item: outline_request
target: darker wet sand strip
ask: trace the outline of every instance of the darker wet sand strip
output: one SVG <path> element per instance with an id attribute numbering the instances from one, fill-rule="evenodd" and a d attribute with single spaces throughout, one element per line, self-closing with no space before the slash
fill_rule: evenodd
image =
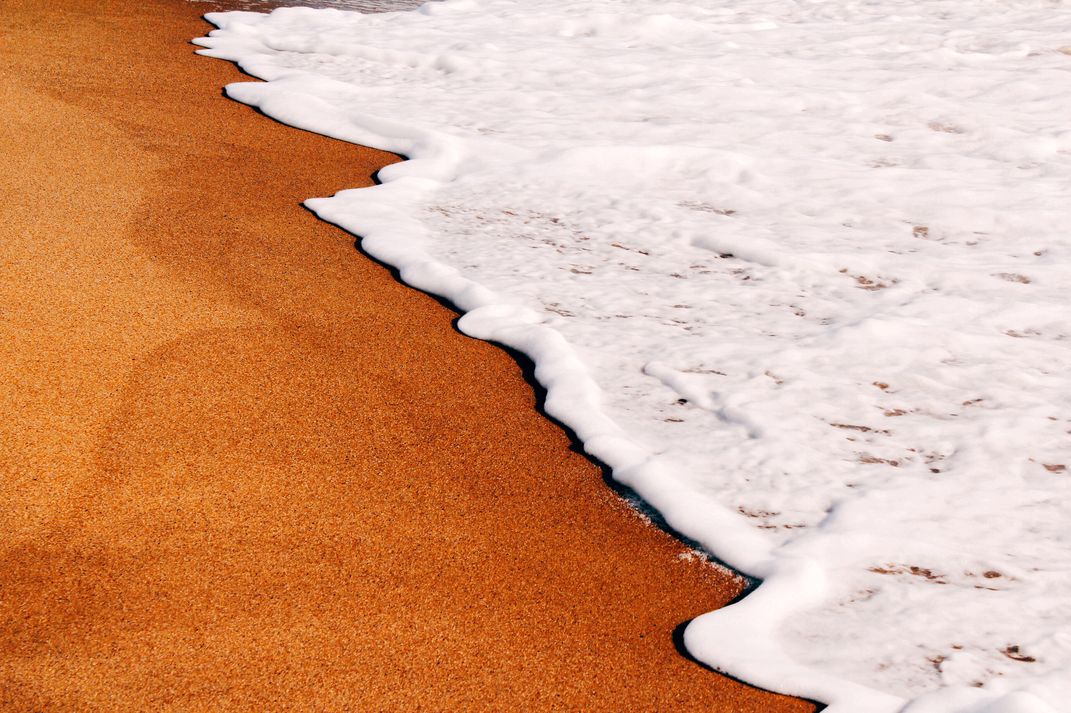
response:
<path id="1" fill-rule="evenodd" d="M 188 41 L 209 29 L 196 15 L 212 7 L 167 0 L 4 0 L 0 13 L 0 330 L 0 709 L 9 710 L 548 709 L 804 711 L 811 705 L 760 692 L 706 671 L 677 653 L 670 635 L 679 624 L 734 597 L 738 584 L 707 567 L 678 560 L 682 546 L 642 521 L 610 493 L 593 464 L 570 451 L 566 436 L 535 412 L 533 392 L 507 354 L 451 330 L 452 313 L 356 253 L 351 238 L 298 207 L 302 199 L 362 184 L 393 157 L 281 126 L 221 97 L 219 87 L 239 77 L 233 66 L 194 56 Z"/>

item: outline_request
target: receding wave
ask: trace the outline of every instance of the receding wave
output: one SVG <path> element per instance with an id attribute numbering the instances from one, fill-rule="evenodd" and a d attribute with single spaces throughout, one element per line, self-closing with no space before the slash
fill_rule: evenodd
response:
<path id="1" fill-rule="evenodd" d="M 361 236 L 369 253 L 398 267 L 405 282 L 450 298 L 464 311 L 462 330 L 527 352 L 549 392 L 547 408 L 680 531 L 732 566 L 764 580 L 745 600 L 692 622 L 684 642 L 699 659 L 758 685 L 827 702 L 837 711 L 1064 711 L 1071 694 L 1071 280 L 1071 129 L 1071 14 L 1050 2 L 965 3 L 961 1 L 822 3 L 753 0 L 725 3 L 642 0 L 449 0 L 409 12 L 366 15 L 329 9 L 209 15 L 219 29 L 199 43 L 267 82 L 230 85 L 228 94 L 294 126 L 407 155 L 410 160 L 383 170 L 382 185 L 307 202 L 317 214 Z"/>

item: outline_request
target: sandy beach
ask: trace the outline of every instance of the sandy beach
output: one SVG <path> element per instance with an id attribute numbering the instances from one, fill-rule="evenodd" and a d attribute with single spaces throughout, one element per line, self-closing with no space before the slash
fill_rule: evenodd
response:
<path id="1" fill-rule="evenodd" d="M 678 625 L 735 597 L 740 584 L 709 567 L 682 559 L 685 547 L 641 520 L 608 489 L 595 465 L 571 450 L 567 436 L 537 413 L 532 389 L 507 353 L 456 333 L 451 310 L 408 288 L 354 249 L 354 238 L 314 218 L 299 201 L 364 184 L 394 157 L 281 126 L 220 95 L 220 88 L 241 75 L 227 63 L 195 56 L 189 40 L 210 30 L 199 14 L 220 7 L 169 0 L 13 0 L 4 4 L 0 34 L 0 96 L 8 114 L 0 125 L 0 410 L 0 533 L 0 707 L 6 710 L 363 710 L 508 708 L 806 711 L 813 705 L 765 693 L 707 671 L 680 654 L 672 637 Z"/>

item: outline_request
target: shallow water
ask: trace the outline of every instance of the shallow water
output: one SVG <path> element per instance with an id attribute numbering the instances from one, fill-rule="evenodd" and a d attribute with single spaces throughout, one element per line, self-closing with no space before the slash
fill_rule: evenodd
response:
<path id="1" fill-rule="evenodd" d="M 266 12 L 279 7 L 293 7 L 297 6 L 319 8 L 331 8 L 356 11 L 367 13 L 378 13 L 413 9 L 420 6 L 424 0 L 231 0 L 227 1 L 213 0 L 187 0 L 196 4 L 213 4 L 213 9 L 240 10 Z"/>
<path id="2" fill-rule="evenodd" d="M 971 710 L 981 699 L 1006 698 L 1003 710 L 1024 710 L 1013 698 L 1071 700 L 1071 553 L 1070 400 L 1066 189 L 1071 171 L 1068 23 L 1043 0 L 1019 0 L 979 9 L 960 0 L 842 4 L 736 0 L 729 6 L 655 0 L 461 0 L 375 17 L 311 11 L 209 18 L 223 29 L 197 42 L 267 82 L 230 85 L 227 94 L 289 124 L 411 157 L 379 174 L 383 185 L 306 203 L 317 214 L 362 236 L 365 251 L 399 268 L 403 281 L 450 299 L 462 310 L 461 331 L 525 351 L 548 390 L 547 408 L 676 528 L 763 584 L 746 600 L 689 624 L 684 643 L 697 658 L 758 685 L 834 703 L 829 711 L 900 711 L 905 700 L 944 688 L 912 710 Z"/>

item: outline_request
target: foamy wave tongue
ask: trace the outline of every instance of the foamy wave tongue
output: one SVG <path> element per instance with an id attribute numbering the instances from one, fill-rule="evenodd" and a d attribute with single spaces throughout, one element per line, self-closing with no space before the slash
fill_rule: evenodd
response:
<path id="1" fill-rule="evenodd" d="M 835 711 L 958 711 L 1066 711 L 1071 697 L 1071 250 L 1071 11 L 1049 0 L 844 2 L 603 0 L 449 0 L 414 12 L 376 15 L 301 9 L 210 15 L 220 29 L 199 43 L 268 82 L 230 85 L 228 94 L 290 124 L 411 157 L 382 173 L 383 185 L 308 202 L 319 215 L 362 236 L 370 253 L 398 267 L 405 281 L 453 300 L 466 312 L 462 330 L 530 353 L 550 394 L 547 407 L 675 526 L 730 564 L 766 580 L 749 598 L 690 624 L 685 643 L 700 659 L 761 686 L 831 702 Z"/>

